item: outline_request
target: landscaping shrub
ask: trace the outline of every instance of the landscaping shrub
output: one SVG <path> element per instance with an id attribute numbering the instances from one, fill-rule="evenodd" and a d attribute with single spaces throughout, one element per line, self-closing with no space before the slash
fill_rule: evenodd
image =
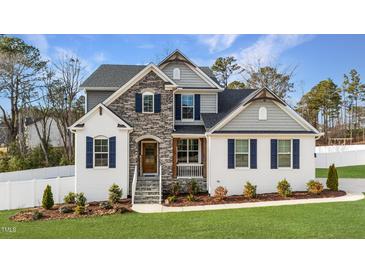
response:
<path id="1" fill-rule="evenodd" d="M 75 213 L 79 215 L 81 215 L 85 214 L 85 206 L 79 205 L 77 205 L 75 209 Z"/>
<path id="2" fill-rule="evenodd" d="M 174 182 L 171 186 L 171 195 L 174 196 L 178 196 L 180 193 L 181 188 L 179 183 L 178 182 Z"/>
<path id="3" fill-rule="evenodd" d="M 75 199 L 77 207 L 78 206 L 82 206 L 84 207 L 86 203 L 87 200 L 86 197 L 85 197 L 83 192 L 76 194 Z"/>
<path id="4" fill-rule="evenodd" d="M 187 199 L 189 202 L 193 202 L 195 199 L 194 195 L 193 194 L 189 194 L 187 195 Z"/>
<path id="5" fill-rule="evenodd" d="M 338 176 L 336 168 L 334 164 L 333 164 L 329 167 L 327 180 L 326 182 L 327 188 L 334 191 L 338 191 Z"/>
<path id="6" fill-rule="evenodd" d="M 73 211 L 72 207 L 68 206 L 62 206 L 59 208 L 59 212 L 63 214 L 69 213 L 73 212 Z"/>
<path id="7" fill-rule="evenodd" d="M 34 211 L 32 215 L 32 219 L 34 220 L 38 220 L 42 218 L 43 218 L 43 213 L 39 211 Z"/>
<path id="8" fill-rule="evenodd" d="M 215 190 L 215 194 L 214 196 L 217 200 L 221 201 L 225 199 L 227 195 L 228 192 L 226 188 L 222 186 L 218 186 Z"/>
<path id="9" fill-rule="evenodd" d="M 64 199 L 64 203 L 69 204 L 75 204 L 76 202 L 76 196 L 74 192 L 70 192 L 64 197 L 63 201 Z"/>
<path id="10" fill-rule="evenodd" d="M 111 209 L 112 207 L 111 203 L 108 201 L 104 201 L 99 203 L 99 207 L 102 209 Z"/>
<path id="11" fill-rule="evenodd" d="M 277 188 L 279 195 L 283 197 L 287 197 L 291 195 L 292 193 L 291 187 L 287 180 L 285 179 L 282 180 L 278 182 Z"/>
<path id="12" fill-rule="evenodd" d="M 187 190 L 189 194 L 194 195 L 198 194 L 200 190 L 199 187 L 199 185 L 196 179 L 192 179 L 188 182 L 187 186 Z"/>
<path id="13" fill-rule="evenodd" d="M 323 185 L 319 182 L 314 180 L 310 180 L 307 184 L 307 189 L 308 193 L 313 194 L 320 194 L 323 190 Z"/>
<path id="14" fill-rule="evenodd" d="M 118 202 L 121 198 L 122 194 L 122 190 L 117 184 L 113 184 L 109 189 L 109 202 L 112 204 L 114 204 Z"/>
<path id="15" fill-rule="evenodd" d="M 168 204 L 171 204 L 175 202 L 177 198 L 176 197 L 175 195 L 171 195 L 167 197 Z"/>
<path id="16" fill-rule="evenodd" d="M 248 198 L 249 199 L 255 198 L 256 196 L 256 191 L 257 187 L 256 185 L 252 185 L 249 181 L 247 181 L 244 187 L 244 189 L 243 193 L 244 197 Z"/>
<path id="17" fill-rule="evenodd" d="M 44 191 L 42 201 L 42 207 L 46 209 L 51 209 L 53 207 L 54 203 L 53 196 L 52 192 L 51 187 L 50 185 L 47 185 Z"/>

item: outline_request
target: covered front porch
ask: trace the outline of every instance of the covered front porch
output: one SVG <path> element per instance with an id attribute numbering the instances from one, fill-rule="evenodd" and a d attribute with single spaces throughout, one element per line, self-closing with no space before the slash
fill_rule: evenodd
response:
<path id="1" fill-rule="evenodd" d="M 173 178 L 179 179 L 182 178 L 193 178 L 206 179 L 206 168 L 207 170 L 206 162 L 207 154 L 206 141 L 206 137 L 191 136 L 173 137 L 173 162 L 172 169 Z"/>

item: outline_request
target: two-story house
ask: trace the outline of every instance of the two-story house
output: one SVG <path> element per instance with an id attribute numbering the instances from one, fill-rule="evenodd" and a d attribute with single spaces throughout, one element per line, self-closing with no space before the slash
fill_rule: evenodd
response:
<path id="1" fill-rule="evenodd" d="M 160 64 L 138 65 L 101 65 L 82 85 L 86 92 L 87 113 L 70 128 L 75 134 L 76 152 L 76 171 L 77 191 L 85 193 L 89 200 L 106 200 L 109 185 L 115 183 L 123 187 L 123 197 L 133 194 L 135 203 L 149 202 L 154 203 L 160 202 L 160 192 L 168 192 L 172 183 L 178 181 L 183 188 L 189 178 L 196 178 L 203 190 L 213 194 L 216 186 L 225 186 L 228 190 L 228 195 L 242 194 L 244 182 L 249 181 L 256 185 L 258 192 L 271 192 L 276 191 L 277 182 L 285 177 L 295 190 L 304 190 L 306 182 L 315 177 L 315 161 L 314 157 L 315 139 L 321 134 L 272 92 L 265 88 L 256 90 L 252 89 L 230 90 L 221 87 L 208 67 L 198 67 L 178 50 L 167 56 Z"/>

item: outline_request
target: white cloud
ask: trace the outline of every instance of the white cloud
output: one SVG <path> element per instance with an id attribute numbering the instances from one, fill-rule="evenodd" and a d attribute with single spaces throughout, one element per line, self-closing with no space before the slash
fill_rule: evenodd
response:
<path id="1" fill-rule="evenodd" d="M 260 38 L 251 46 L 243 49 L 235 55 L 239 63 L 243 65 L 254 65 L 258 63 L 261 65 L 269 65 L 276 61 L 284 52 L 299 45 L 312 39 L 314 37 L 311 35 L 265 35 Z"/>
<path id="2" fill-rule="evenodd" d="M 227 49 L 234 43 L 238 36 L 239 35 L 233 34 L 218 34 L 214 35 L 200 35 L 198 38 L 200 42 L 208 46 L 210 54 L 211 53 L 213 53 L 222 51 Z"/>
<path id="3" fill-rule="evenodd" d="M 106 58 L 105 54 L 103 53 L 105 52 L 98 52 L 94 54 L 93 59 L 96 63 L 101 63 L 105 62 Z"/>

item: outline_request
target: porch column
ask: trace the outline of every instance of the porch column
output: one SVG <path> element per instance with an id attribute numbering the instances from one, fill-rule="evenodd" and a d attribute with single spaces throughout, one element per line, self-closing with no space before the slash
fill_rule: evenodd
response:
<path id="1" fill-rule="evenodd" d="M 176 178 L 177 176 L 177 144 L 179 139 L 177 138 L 173 138 L 173 157 L 172 170 L 172 174 L 173 178 Z"/>
<path id="2" fill-rule="evenodd" d="M 207 159 L 206 154 L 207 156 L 206 149 L 206 138 L 202 138 L 200 139 L 201 143 L 202 163 L 203 165 L 202 174 L 205 179 L 206 177 L 206 166 L 207 168 L 206 161 Z"/>

